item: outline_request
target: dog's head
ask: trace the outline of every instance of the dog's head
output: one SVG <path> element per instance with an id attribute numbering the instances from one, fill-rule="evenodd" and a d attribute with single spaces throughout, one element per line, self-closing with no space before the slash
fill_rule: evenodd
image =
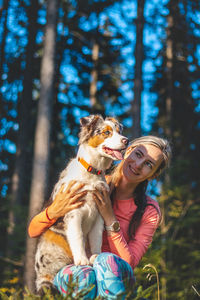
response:
<path id="1" fill-rule="evenodd" d="M 80 120 L 81 126 L 81 130 L 79 136 L 79 144 L 86 144 L 91 147 L 96 148 L 101 155 L 105 157 L 109 158 L 113 160 L 119 160 L 123 159 L 122 153 L 128 145 L 128 139 L 122 135 L 123 126 L 114 118 L 108 117 L 104 120 L 101 115 L 89 115 L 91 116 L 81 118 Z"/>

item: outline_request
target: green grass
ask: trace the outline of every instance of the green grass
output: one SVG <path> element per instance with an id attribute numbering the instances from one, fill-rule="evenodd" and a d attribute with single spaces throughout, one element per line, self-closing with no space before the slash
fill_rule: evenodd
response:
<path id="1" fill-rule="evenodd" d="M 51 294 L 51 293 L 48 289 L 44 289 L 44 296 L 42 297 L 32 293 L 26 288 L 22 288 L 20 277 L 18 272 L 13 272 L 9 279 L 4 281 L 3 287 L 0 287 L 0 298 L 3 300 L 46 300 L 53 300 L 74 299 L 79 300 L 83 299 L 85 295 L 89 293 L 93 287 L 93 286 L 87 288 L 77 292 L 78 282 L 72 282 L 72 278 L 68 284 L 67 293 L 64 298 L 59 292 L 55 295 Z M 138 283 L 134 286 L 126 286 L 126 295 L 125 300 L 152 300 L 159 299 L 158 295 L 159 285 L 159 279 L 157 275 L 157 282 L 150 284 L 145 284 L 145 288 L 140 284 Z M 156 274 L 157 272 L 156 268 L 153 265 L 149 264 L 145 266 L 145 271 L 149 274 L 146 276 L 150 281 L 153 276 L 154 275 L 149 272 L 153 270 Z M 96 297 L 95 300 L 99 300 L 104 298 Z M 122 295 L 117 298 L 120 300 L 122 299 Z"/>

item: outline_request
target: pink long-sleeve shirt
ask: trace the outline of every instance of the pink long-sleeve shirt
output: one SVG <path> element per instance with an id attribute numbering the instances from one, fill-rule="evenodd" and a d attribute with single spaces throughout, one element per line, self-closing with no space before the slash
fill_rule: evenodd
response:
<path id="1" fill-rule="evenodd" d="M 154 200 L 148 197 L 148 203 L 153 205 L 147 205 L 138 228 L 135 234 L 134 239 L 130 239 L 127 233 L 129 224 L 132 217 L 137 208 L 133 198 L 121 200 L 115 200 L 113 208 L 116 217 L 120 223 L 121 230 L 116 233 L 112 233 L 108 236 L 106 231 L 103 232 L 102 252 L 110 252 L 116 254 L 129 263 L 133 269 L 137 266 L 140 260 L 147 250 L 152 241 L 153 236 L 158 226 L 160 221 L 161 215 L 158 203 Z M 56 222 L 56 219 L 49 220 L 47 215 L 46 210 L 44 210 L 33 218 L 29 225 L 28 232 L 30 237 L 36 237 L 40 235 L 47 229 Z"/>
<path id="2" fill-rule="evenodd" d="M 109 237 L 104 230 L 103 236 L 103 240 L 102 251 L 105 252 L 109 251 L 119 256 L 126 261 L 131 265 L 133 269 L 137 266 L 139 262 L 147 250 L 152 241 L 153 236 L 159 224 L 161 217 L 159 206 L 157 202 L 149 197 L 148 198 L 148 203 L 153 205 L 147 205 L 138 228 L 137 229 L 135 234 L 134 239 L 130 239 L 128 235 L 128 229 L 130 221 L 133 215 L 137 208 L 133 198 L 128 199 L 124 200 L 115 200 L 113 209 L 117 218 L 120 223 L 121 230 L 117 233 L 113 233 Z"/>

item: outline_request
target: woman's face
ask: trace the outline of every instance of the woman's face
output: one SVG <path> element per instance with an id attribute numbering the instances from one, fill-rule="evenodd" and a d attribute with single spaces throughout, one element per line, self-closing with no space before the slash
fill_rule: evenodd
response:
<path id="1" fill-rule="evenodd" d="M 139 183 L 147 179 L 148 180 L 153 178 L 153 176 L 161 163 L 163 159 L 163 155 L 161 150 L 155 146 L 154 146 L 150 144 L 145 144 L 141 145 L 138 145 L 134 148 L 130 150 L 130 154 L 128 151 L 128 155 L 127 157 L 124 161 L 123 168 L 122 167 L 123 174 L 127 181 L 131 183 Z"/>

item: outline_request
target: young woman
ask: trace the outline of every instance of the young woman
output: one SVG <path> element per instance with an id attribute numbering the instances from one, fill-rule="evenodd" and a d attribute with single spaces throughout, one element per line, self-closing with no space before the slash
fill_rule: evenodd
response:
<path id="1" fill-rule="evenodd" d="M 65 296 L 67 292 L 67 285 L 71 277 L 74 282 L 78 282 L 78 292 L 87 287 L 93 286 L 90 292 L 83 299 L 93 299 L 98 295 L 107 299 L 125 299 L 127 286 L 133 286 L 135 281 L 133 271 L 147 250 L 152 241 L 153 236 L 160 222 L 161 215 L 158 203 L 145 194 L 148 182 L 158 176 L 164 169 L 168 165 L 171 154 L 171 150 L 168 141 L 154 136 L 144 136 L 134 140 L 126 151 L 124 158 L 113 171 L 111 175 L 107 177 L 107 181 L 110 187 L 110 193 L 94 191 L 93 197 L 104 220 L 105 228 L 103 235 L 102 253 L 95 260 L 93 266 L 79 266 L 69 265 L 61 269 L 54 278 L 54 286 Z M 60 217 L 70 210 L 83 204 L 81 200 L 85 192 L 79 193 L 80 185 L 75 189 L 72 182 L 71 185 L 64 194 L 62 189 L 52 204 L 44 211 L 34 217 L 29 226 L 29 236 L 36 237 L 49 227 Z M 73 297 L 76 298 L 76 291 Z"/>

